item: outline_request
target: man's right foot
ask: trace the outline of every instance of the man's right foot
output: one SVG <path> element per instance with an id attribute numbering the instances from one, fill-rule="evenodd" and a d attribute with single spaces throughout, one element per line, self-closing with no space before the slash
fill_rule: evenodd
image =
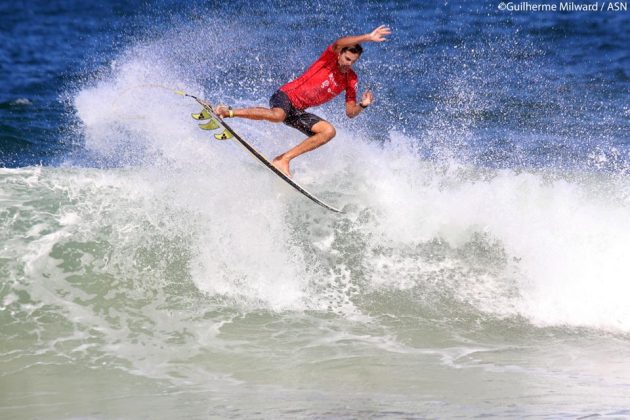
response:
<path id="1" fill-rule="evenodd" d="M 289 166 L 289 161 L 284 159 L 280 156 L 274 158 L 272 162 L 273 165 L 280 171 L 285 175 L 290 178 L 292 177 Z"/>

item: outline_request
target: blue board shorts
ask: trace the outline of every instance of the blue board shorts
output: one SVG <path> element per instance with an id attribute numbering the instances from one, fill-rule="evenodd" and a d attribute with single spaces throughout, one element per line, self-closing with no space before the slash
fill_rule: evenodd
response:
<path id="1" fill-rule="evenodd" d="M 271 97 L 269 101 L 270 108 L 280 108 L 284 110 L 286 117 L 283 123 L 298 130 L 306 135 L 311 136 L 315 134 L 312 130 L 313 125 L 324 120 L 317 115 L 300 110 L 294 107 L 286 93 L 278 89 Z"/>

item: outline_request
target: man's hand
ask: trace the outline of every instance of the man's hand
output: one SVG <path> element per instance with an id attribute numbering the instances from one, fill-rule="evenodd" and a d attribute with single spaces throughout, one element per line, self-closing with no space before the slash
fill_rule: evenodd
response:
<path id="1" fill-rule="evenodd" d="M 354 101 L 346 103 L 346 114 L 349 118 L 353 118 L 360 114 L 365 108 L 372 104 L 374 98 L 373 94 L 369 89 L 362 94 L 361 99 L 359 103 L 354 102 Z"/>
<path id="2" fill-rule="evenodd" d="M 370 90 L 366 90 L 362 95 L 360 103 L 362 105 L 365 107 L 369 106 L 373 101 L 374 97 L 373 98 L 373 94 Z"/>
<path id="3" fill-rule="evenodd" d="M 344 37 L 337 40 L 333 43 L 333 47 L 334 51 L 338 54 L 343 48 L 364 42 L 380 42 L 387 41 L 386 36 L 391 35 L 391 29 L 385 25 L 381 25 L 375 29 L 370 33 L 361 35 Z"/>
<path id="4" fill-rule="evenodd" d="M 375 29 L 369 34 L 367 36 L 368 40 L 374 42 L 382 42 L 387 40 L 385 37 L 391 34 L 391 29 L 385 25 L 381 25 Z"/>

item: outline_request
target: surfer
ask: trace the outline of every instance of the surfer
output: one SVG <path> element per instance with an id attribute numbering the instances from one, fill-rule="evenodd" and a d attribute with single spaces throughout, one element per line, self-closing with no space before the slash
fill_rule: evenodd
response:
<path id="1" fill-rule="evenodd" d="M 320 105 L 331 100 L 345 90 L 345 105 L 346 115 L 350 118 L 357 116 L 373 102 L 374 97 L 370 89 L 364 92 L 359 103 L 356 102 L 356 87 L 359 79 L 352 68 L 363 52 L 361 42 L 384 42 L 391 31 L 387 26 L 381 25 L 369 33 L 363 35 L 343 37 L 330 44 L 320 57 L 298 78 L 282 86 L 270 97 L 269 108 L 257 107 L 236 109 L 223 105 L 218 106 L 213 110 L 222 118 L 237 117 L 283 123 L 300 131 L 309 137 L 296 146 L 273 159 L 272 164 L 286 175 L 291 176 L 289 164 L 292 159 L 321 146 L 331 140 L 337 134 L 334 126 L 313 113 L 305 112 L 307 108 Z"/>

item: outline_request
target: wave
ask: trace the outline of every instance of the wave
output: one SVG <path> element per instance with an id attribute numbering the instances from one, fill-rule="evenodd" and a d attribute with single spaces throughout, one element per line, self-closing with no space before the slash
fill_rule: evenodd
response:
<path id="1" fill-rule="evenodd" d="M 198 132 L 192 121 L 182 120 L 191 127 L 188 139 L 173 140 L 161 127 L 148 136 L 164 161 L 124 168 L 33 168 L 2 170 L 3 277 L 12 281 L 3 298 L 6 305 L 56 304 L 67 309 L 66 293 L 87 302 L 90 294 L 145 301 L 151 298 L 168 307 L 181 290 L 212 305 L 278 311 L 331 311 L 350 316 L 358 314 L 437 317 L 446 321 L 464 316 L 522 317 L 539 326 L 568 325 L 627 332 L 630 328 L 630 312 L 625 301 L 630 265 L 623 256 L 630 236 L 628 217 L 628 179 L 619 177 L 479 170 L 465 167 L 439 167 L 418 159 L 411 146 L 414 140 L 393 132 L 387 145 L 371 144 L 340 129 L 337 139 L 296 164 L 296 177 L 328 200 L 343 205 L 346 214 L 338 217 L 314 206 L 252 162 L 235 144 L 207 141 L 205 133 Z M 260 148 L 279 147 L 271 139 Z M 20 289 L 31 297 L 23 302 Z M 177 141 L 182 147 L 169 150 Z M 163 288 L 177 293 L 164 295 Z"/>
<path id="2" fill-rule="evenodd" d="M 0 271 L 5 282 L 0 294 L 2 312 L 11 314 L 7 332 L 14 327 L 36 332 L 61 316 L 69 325 L 65 339 L 79 343 L 85 335 L 107 338 L 93 357 L 106 359 L 128 351 L 136 369 L 153 369 L 140 355 L 147 348 L 125 345 L 141 334 L 157 335 L 151 351 L 160 353 L 164 342 L 189 343 L 180 350 L 192 355 L 225 322 L 240 314 L 258 311 L 335 314 L 344 319 L 393 317 L 421 324 L 435 321 L 451 325 L 462 319 L 501 320 L 523 319 L 530 325 L 584 327 L 627 333 L 630 329 L 630 308 L 625 300 L 630 264 L 623 255 L 630 237 L 630 181 L 625 171 L 600 174 L 560 169 L 534 170 L 481 169 L 458 161 L 456 150 L 448 147 L 449 133 L 471 136 L 444 120 L 423 135 L 439 144 L 438 159 L 427 160 L 426 139 L 389 128 L 384 142 L 371 141 L 359 126 L 338 124 L 337 137 L 325 146 L 294 161 L 294 177 L 314 193 L 346 211 L 341 217 L 314 206 L 255 162 L 234 143 L 213 141 L 189 116 L 198 106 L 155 85 L 170 86 L 214 99 L 226 97 L 242 105 L 260 104 L 226 84 L 222 90 L 195 77 L 209 61 L 200 60 L 187 69 L 165 52 L 162 43 L 136 47 L 112 63 L 109 70 L 69 94 L 78 121 L 72 140 L 81 146 L 62 166 L 0 169 L 2 243 Z M 267 156 L 275 156 L 301 140 L 300 134 L 281 125 L 237 120 L 232 125 Z M 203 320 L 209 317 L 216 321 L 212 329 Z M 187 334 L 197 337 L 191 349 Z"/>

